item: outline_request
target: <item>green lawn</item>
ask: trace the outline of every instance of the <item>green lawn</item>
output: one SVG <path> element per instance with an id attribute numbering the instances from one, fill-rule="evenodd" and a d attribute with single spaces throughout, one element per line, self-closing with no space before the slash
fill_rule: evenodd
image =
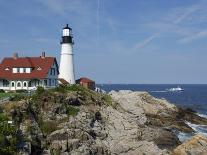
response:
<path id="1" fill-rule="evenodd" d="M 8 97 L 12 95 L 12 93 L 0 93 L 0 99 L 6 97 Z"/>

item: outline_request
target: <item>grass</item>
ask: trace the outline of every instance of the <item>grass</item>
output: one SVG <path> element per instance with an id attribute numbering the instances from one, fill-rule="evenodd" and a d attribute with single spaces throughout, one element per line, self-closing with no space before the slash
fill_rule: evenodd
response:
<path id="1" fill-rule="evenodd" d="M 107 94 L 104 94 L 103 99 L 106 103 L 108 106 L 112 106 L 113 108 L 113 101 L 111 96 Z"/>
<path id="2" fill-rule="evenodd" d="M 13 95 L 13 93 L 0 93 L 0 99 L 7 97 L 9 97 Z"/>
<path id="3" fill-rule="evenodd" d="M 50 90 L 50 91 L 54 92 L 58 92 L 63 93 L 74 91 L 82 92 L 86 91 L 86 88 L 83 87 L 79 85 L 75 84 L 74 85 L 64 86 L 65 85 L 60 85 L 60 86 Z"/>
<path id="4" fill-rule="evenodd" d="M 78 110 L 80 109 L 73 106 L 68 106 L 66 110 L 67 115 L 70 116 L 76 116 L 80 110 Z"/>
<path id="5" fill-rule="evenodd" d="M 40 120 L 39 123 L 40 128 L 44 135 L 48 135 L 52 133 L 54 131 L 58 129 L 57 125 L 58 127 L 58 125 L 56 121 L 46 121 Z"/>

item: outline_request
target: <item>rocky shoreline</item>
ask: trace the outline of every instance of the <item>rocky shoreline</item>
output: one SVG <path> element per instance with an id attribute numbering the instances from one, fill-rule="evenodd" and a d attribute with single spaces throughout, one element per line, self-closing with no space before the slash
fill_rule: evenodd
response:
<path id="1" fill-rule="evenodd" d="M 186 122 L 197 124 L 207 125 L 207 119 L 201 117 L 189 109 L 181 109 L 163 99 L 156 99 L 146 92 L 136 92 L 124 90 L 119 92 L 113 91 L 106 95 L 87 90 L 79 90 L 77 91 L 70 91 L 62 92 L 56 91 L 44 92 L 28 99 L 15 102 L 11 102 L 2 106 L 4 112 L 16 122 L 25 140 L 22 141 L 19 153 L 26 155 L 32 154 L 57 155 L 135 155 L 165 155 L 170 154 L 174 155 L 185 154 L 205 154 L 207 151 L 207 137 L 200 135 L 196 135 L 182 144 L 175 132 L 193 133 L 193 130 Z"/>

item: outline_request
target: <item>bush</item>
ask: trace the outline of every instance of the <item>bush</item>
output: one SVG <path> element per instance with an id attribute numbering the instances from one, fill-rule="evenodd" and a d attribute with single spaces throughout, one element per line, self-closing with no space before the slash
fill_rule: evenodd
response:
<path id="1" fill-rule="evenodd" d="M 45 87 L 38 86 L 36 92 L 36 94 L 40 95 L 41 94 L 45 91 L 44 88 Z"/>
<path id="2" fill-rule="evenodd" d="M 78 110 L 80 109 L 73 106 L 68 106 L 66 110 L 67 115 L 70 116 L 76 116 L 80 110 Z"/>
<path id="3" fill-rule="evenodd" d="M 103 97 L 103 99 L 106 103 L 108 106 L 113 106 L 113 102 L 111 96 L 107 94 L 106 93 Z"/>
<path id="4" fill-rule="evenodd" d="M 13 155 L 17 153 L 17 146 L 16 148 L 18 141 L 18 133 L 15 127 L 7 123 L 8 118 L 2 113 L 0 115 L 0 154 L 5 155 Z"/>
<path id="5" fill-rule="evenodd" d="M 2 89 L 0 89 L 0 93 L 4 93 L 6 92 Z"/>
<path id="6" fill-rule="evenodd" d="M 71 91 L 86 91 L 86 88 L 85 88 L 80 85 L 75 84 L 73 85 L 68 86 L 67 85 L 66 90 Z"/>
<path id="7" fill-rule="evenodd" d="M 26 98 L 26 96 L 22 94 L 15 94 L 15 95 L 11 97 L 10 101 L 20 101 Z"/>
<path id="8" fill-rule="evenodd" d="M 54 91 L 62 93 L 66 93 L 66 87 L 68 86 L 60 85 L 59 86 L 52 90 L 54 90 Z"/>

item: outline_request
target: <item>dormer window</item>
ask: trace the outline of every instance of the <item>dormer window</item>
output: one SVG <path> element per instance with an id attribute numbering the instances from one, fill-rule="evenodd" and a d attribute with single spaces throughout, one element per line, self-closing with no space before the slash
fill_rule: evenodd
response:
<path id="1" fill-rule="evenodd" d="M 37 70 L 42 70 L 42 68 L 40 67 L 38 67 Z"/>
<path id="2" fill-rule="evenodd" d="M 9 71 L 10 70 L 7 66 L 7 68 L 5 68 L 5 71 Z"/>

